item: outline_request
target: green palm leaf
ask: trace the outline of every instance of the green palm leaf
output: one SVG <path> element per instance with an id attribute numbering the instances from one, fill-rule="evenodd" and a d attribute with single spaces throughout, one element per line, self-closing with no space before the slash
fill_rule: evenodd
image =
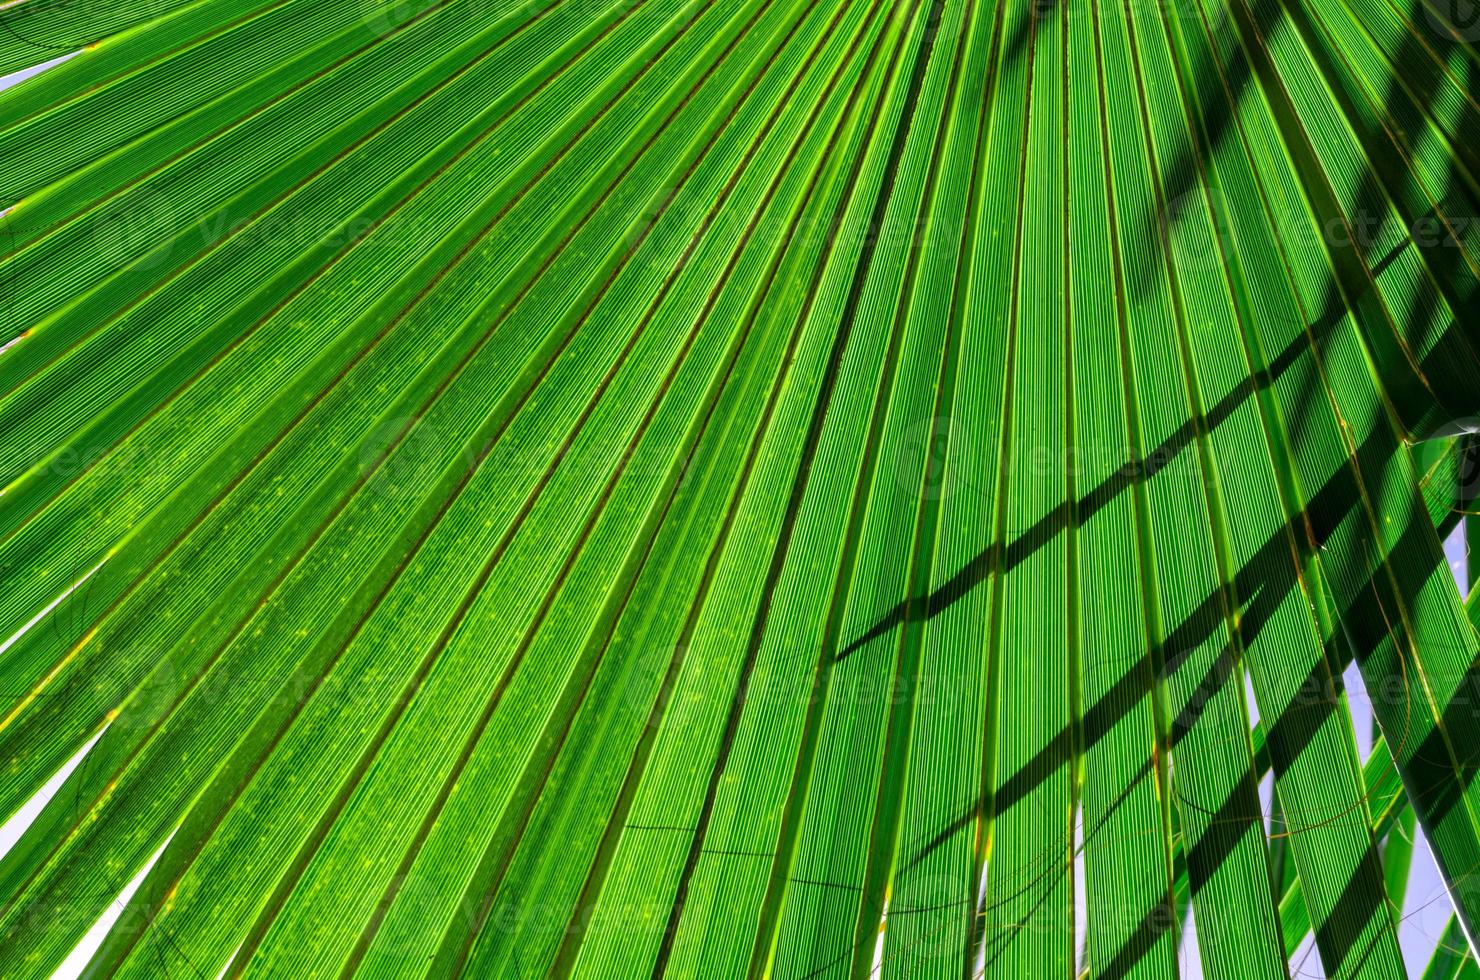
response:
<path id="1" fill-rule="evenodd" d="M 1318 962 L 1332 978 L 1471 975 L 1480 909 L 1480 718 L 1475 705 L 1480 599 L 1463 600 L 1441 543 L 1473 534 L 1480 365 L 1480 31 L 1463 0 L 1037 0 L 548 0 L 171 0 L 103 7 L 22 0 L 0 8 L 0 73 L 47 66 L 0 94 L 0 821 L 0 975 L 632 977 L 1284 977 Z M 1452 921 L 1417 952 L 1402 925 L 1431 851 Z M 1380 734 L 1364 755 L 1353 723 L 1371 715 Z"/>

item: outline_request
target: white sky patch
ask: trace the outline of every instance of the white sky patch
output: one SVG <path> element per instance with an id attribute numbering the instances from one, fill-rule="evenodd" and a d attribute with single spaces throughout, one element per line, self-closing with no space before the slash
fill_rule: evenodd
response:
<path id="1" fill-rule="evenodd" d="M 972 980 L 977 980 L 984 977 L 986 967 L 985 954 L 987 937 L 984 935 L 977 941 L 972 963 Z M 986 912 L 986 899 L 988 887 L 988 867 L 984 865 L 981 873 L 976 904 L 976 916 L 984 916 Z"/>
<path id="2" fill-rule="evenodd" d="M 97 572 L 106 562 L 106 557 L 65 590 L 30 620 L 0 645 L 0 656 L 7 652 L 9 648 L 17 642 L 31 629 Z"/>
<path id="3" fill-rule="evenodd" d="M 1275 796 L 1274 791 L 1274 775 L 1272 770 L 1266 772 L 1259 782 L 1257 790 L 1258 799 L 1267 837 L 1276 832 L 1273 823 Z"/>
<path id="4" fill-rule="evenodd" d="M 1289 966 L 1291 977 L 1295 980 L 1325 980 L 1324 969 L 1316 949 L 1314 932 L 1306 935 L 1297 946 L 1294 954 L 1290 957 Z"/>
<path id="5" fill-rule="evenodd" d="M 885 935 L 888 913 L 888 903 L 886 899 L 882 911 L 880 928 L 878 930 L 869 977 L 877 977 L 881 976 L 883 961 Z"/>
<path id="6" fill-rule="evenodd" d="M 1251 677 L 1247 670 L 1241 669 L 1243 676 L 1245 688 L 1245 703 L 1251 729 L 1259 724 L 1260 718 L 1254 689 Z"/>
<path id="7" fill-rule="evenodd" d="M 1354 659 L 1346 668 L 1342 677 L 1342 683 L 1347 695 L 1348 704 L 1353 721 L 1354 732 L 1360 757 L 1364 762 L 1369 758 L 1374 746 L 1373 708 L 1361 674 L 1360 667 Z"/>
<path id="8" fill-rule="evenodd" d="M 1179 975 L 1185 978 L 1199 978 L 1203 977 L 1199 940 L 1197 933 L 1193 905 L 1189 903 L 1183 928 L 1179 952 Z"/>
<path id="9" fill-rule="evenodd" d="M 233 952 L 222 967 L 214 980 L 223 980 L 234 963 L 241 950 L 241 944 Z"/>
<path id="10" fill-rule="evenodd" d="M 81 53 L 80 49 L 32 66 L 0 76 L 0 91 L 10 88 L 35 76 L 51 68 L 61 64 Z M 0 11 L 10 4 L 5 4 L 0 6 Z"/>
<path id="11" fill-rule="evenodd" d="M 1074 823 L 1074 846 L 1073 869 L 1074 900 L 1076 910 L 1084 910 L 1082 914 L 1076 914 L 1074 924 L 1076 960 L 1076 977 L 1082 975 L 1089 969 L 1087 944 L 1088 904 L 1085 865 L 1084 815 L 1082 805 L 1077 808 Z"/>
<path id="12" fill-rule="evenodd" d="M 1421 828 L 1415 828 L 1415 842 L 1410 875 L 1401 918 L 1398 923 L 1398 942 L 1410 977 L 1421 976 L 1446 929 L 1455 906 L 1434 861 L 1430 848 Z"/>
<path id="13" fill-rule="evenodd" d="M 39 816 L 43 809 L 61 789 L 76 768 L 88 754 L 107 729 L 106 724 L 71 758 L 66 762 L 36 794 L 0 827 L 0 858 L 4 858 Z"/>
<path id="14" fill-rule="evenodd" d="M 127 908 L 133 897 L 172 839 L 176 831 L 172 831 L 135 876 L 121 891 L 66 959 L 51 976 L 51 980 L 75 980 L 80 977 L 88 964 L 101 946 L 116 922 Z"/>
<path id="15" fill-rule="evenodd" d="M 1460 519 L 1453 531 L 1444 543 L 1444 552 L 1457 583 L 1461 596 L 1468 595 L 1468 556 L 1465 530 L 1467 519 Z"/>

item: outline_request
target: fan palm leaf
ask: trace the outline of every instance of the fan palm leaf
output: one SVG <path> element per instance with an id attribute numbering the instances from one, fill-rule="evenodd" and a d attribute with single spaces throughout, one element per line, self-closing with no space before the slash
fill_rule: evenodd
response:
<path id="1" fill-rule="evenodd" d="M 1289 977 L 1315 957 L 1328 977 L 1470 976 L 1480 918 L 1479 598 L 1464 599 L 1441 543 L 1473 532 L 1480 405 L 1480 29 L 1462 0 L 548 0 L 162 0 L 112 7 L 22 0 L 0 7 L 0 72 L 29 70 L 0 94 L 0 718 L 0 975 L 632 977 Z M 1431 850 L 1451 920 L 1419 956 L 1398 942 L 1414 870 Z"/>

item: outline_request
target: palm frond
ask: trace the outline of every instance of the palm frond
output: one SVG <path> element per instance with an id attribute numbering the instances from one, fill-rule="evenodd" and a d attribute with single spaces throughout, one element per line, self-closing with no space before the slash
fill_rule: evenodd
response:
<path id="1" fill-rule="evenodd" d="M 0 760 L 0 975 L 628 977 L 1290 977 L 1311 945 L 1327 977 L 1469 976 L 1480 909 L 1480 718 L 1475 703 L 1480 599 L 1463 600 L 1442 544 L 1472 534 L 1480 408 L 1480 32 L 1459 0 L 829 0 L 158 0 L 109 8 L 22 0 L 0 8 L 0 75 L 72 55 L 0 93 Z M 1417 959 L 1399 927 L 1430 849 L 1454 917 Z M 1365 754 L 1353 720 L 1371 715 L 1380 734 Z"/>

